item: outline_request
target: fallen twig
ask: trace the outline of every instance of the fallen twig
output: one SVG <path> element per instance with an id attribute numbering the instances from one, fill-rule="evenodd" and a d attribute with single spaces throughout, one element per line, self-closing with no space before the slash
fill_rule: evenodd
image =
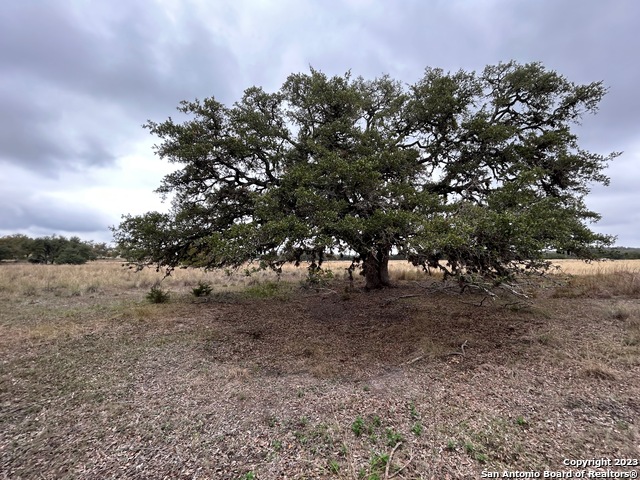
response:
<path id="1" fill-rule="evenodd" d="M 415 358 L 404 363 L 405 365 L 409 365 L 414 363 L 424 358 L 424 355 L 422 355 Z"/>
<path id="2" fill-rule="evenodd" d="M 488 299 L 486 298 L 490 298 L 489 296 L 485 295 L 482 300 L 478 303 L 461 301 L 459 302 L 465 304 L 479 307 L 483 306 L 484 301 Z M 493 296 L 492 299 L 493 301 Z"/>
<path id="3" fill-rule="evenodd" d="M 413 459 L 413 455 L 412 454 L 407 462 L 407 463 L 400 468 L 387 478 L 391 479 L 397 475 L 409 465 Z"/>
<path id="4" fill-rule="evenodd" d="M 466 339 L 463 344 L 461 346 L 461 352 L 452 352 L 447 355 L 458 355 L 465 356 L 465 348 L 467 345 L 468 341 Z"/>
<path id="5" fill-rule="evenodd" d="M 389 456 L 386 466 L 385 470 L 385 474 L 384 478 L 388 480 L 390 478 L 389 475 L 389 471 L 392 461 L 393 454 L 394 454 L 397 449 L 402 443 L 403 442 L 398 442 L 393 448 L 390 453 Z"/>
<path id="6" fill-rule="evenodd" d="M 499 286 L 513 295 L 518 297 L 528 299 L 529 297 L 527 294 L 521 291 L 517 290 L 520 286 L 512 285 L 505 283 L 503 283 Z"/>

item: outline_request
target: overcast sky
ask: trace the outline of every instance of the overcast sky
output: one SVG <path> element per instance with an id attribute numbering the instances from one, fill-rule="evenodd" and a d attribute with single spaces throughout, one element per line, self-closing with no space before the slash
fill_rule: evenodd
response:
<path id="1" fill-rule="evenodd" d="M 179 101 L 213 96 L 227 105 L 239 99 L 244 89 L 255 84 L 276 91 L 291 72 L 307 72 L 309 65 L 330 75 L 348 71 L 371 79 L 384 73 L 409 84 L 418 81 L 426 66 L 481 71 L 485 65 L 514 59 L 520 62 L 540 61 L 578 84 L 602 80 L 610 89 L 597 115 L 585 118 L 580 131 L 582 147 L 601 154 L 624 151 L 609 167 L 610 187 L 595 186 L 586 203 L 604 217 L 593 229 L 618 236 L 618 246 L 640 246 L 640 75 L 638 23 L 640 4 L 637 0 L 244 0 L 132 0 L 124 1 L 58 0 L 3 0 L 0 11 L 0 235 L 23 233 L 32 236 L 59 234 L 110 243 L 109 225 L 118 225 L 121 214 L 167 209 L 153 191 L 172 167 L 153 156 L 154 138 L 140 126 L 149 119 L 161 121 L 174 114 Z"/>

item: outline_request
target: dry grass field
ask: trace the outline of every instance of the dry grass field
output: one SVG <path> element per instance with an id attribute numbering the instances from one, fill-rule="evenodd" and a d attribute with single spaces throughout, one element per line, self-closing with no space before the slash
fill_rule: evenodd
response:
<path id="1" fill-rule="evenodd" d="M 554 266 L 558 267 L 558 273 L 562 273 L 576 275 L 603 275 L 620 272 L 636 273 L 640 273 L 640 260 L 610 260 L 596 261 L 588 263 L 583 261 L 575 260 L 552 260 Z"/>
<path id="2" fill-rule="evenodd" d="M 445 288 L 441 281 L 397 261 L 390 268 L 398 288 L 369 293 L 347 287 L 342 262 L 329 264 L 335 277 L 321 286 L 304 286 L 305 269 L 287 268 L 278 282 L 273 273 L 178 271 L 161 283 L 170 294 L 169 303 L 151 304 L 144 297 L 163 274 L 154 271 L 132 272 L 116 262 L 96 262 L 81 266 L 0 264 L 0 479 L 369 479 L 472 479 L 494 471 L 568 472 L 563 459 L 640 458 L 640 262 L 601 262 L 590 265 L 558 260 L 563 270 L 529 288 L 530 301 L 503 295 L 494 302 L 477 293 Z M 196 299 L 190 292 L 201 281 L 212 283 L 212 295 Z M 587 470 L 631 472 L 633 467 L 611 466 Z"/>

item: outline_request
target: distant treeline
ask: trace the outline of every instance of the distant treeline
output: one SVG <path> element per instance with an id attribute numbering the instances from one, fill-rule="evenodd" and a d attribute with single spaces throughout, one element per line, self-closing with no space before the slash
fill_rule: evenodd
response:
<path id="1" fill-rule="evenodd" d="M 592 252 L 594 258 L 599 259 L 610 259 L 614 260 L 623 259 L 640 259 L 640 248 L 622 247 L 615 247 L 596 250 Z M 577 256 L 558 252 L 544 252 L 543 257 L 550 260 L 557 259 L 575 259 Z M 350 261 L 354 259 L 355 255 L 341 254 L 324 254 L 324 261 L 338 260 L 345 261 Z M 399 254 L 392 254 L 388 256 L 390 260 L 407 260 L 406 256 Z M 311 262 L 314 258 L 307 255 L 302 255 L 300 259 L 303 262 Z M 442 260 L 446 260 L 445 256 Z"/>
<path id="2" fill-rule="evenodd" d="M 98 243 L 91 241 L 83 241 L 77 237 L 68 238 L 56 235 L 36 238 L 31 238 L 22 234 L 0 237 L 0 261 L 25 261 L 42 264 L 82 264 L 88 261 L 104 258 L 118 258 L 118 251 L 104 243 Z M 619 259 L 640 259 L 640 248 L 620 247 L 601 249 L 593 254 L 596 258 Z M 545 252 L 544 257 L 548 259 L 570 259 L 575 257 L 571 255 L 555 252 Z M 326 254 L 324 260 L 353 260 L 353 255 L 338 255 Z M 392 254 L 389 260 L 405 260 L 404 255 Z M 303 255 L 301 261 L 312 261 L 310 257 Z"/>
<path id="3" fill-rule="evenodd" d="M 620 259 L 640 259 L 640 248 L 624 247 L 614 247 L 610 248 L 606 248 L 595 251 L 592 251 L 594 258 L 605 259 L 611 259 L 615 260 Z M 575 259 L 577 256 L 558 252 L 546 252 L 542 255 L 547 259 Z M 347 255 L 326 255 L 325 260 L 351 260 L 355 257 Z M 405 256 L 396 254 L 396 255 L 389 255 L 390 260 L 406 260 Z M 304 255 L 302 260 L 305 260 Z"/>
<path id="4" fill-rule="evenodd" d="M 614 247 L 610 248 L 606 248 L 594 252 L 594 256 L 597 258 L 618 260 L 619 259 L 640 259 L 640 248 L 624 247 Z M 544 258 L 553 259 L 565 259 L 576 258 L 570 255 L 554 252 L 547 252 Z"/>
<path id="5" fill-rule="evenodd" d="M 83 241 L 77 237 L 68 238 L 56 235 L 43 237 L 33 238 L 20 234 L 0 237 L 0 260 L 27 261 L 40 264 L 82 264 L 88 261 L 116 256 L 116 251 L 105 243 L 96 243 L 92 241 Z"/>

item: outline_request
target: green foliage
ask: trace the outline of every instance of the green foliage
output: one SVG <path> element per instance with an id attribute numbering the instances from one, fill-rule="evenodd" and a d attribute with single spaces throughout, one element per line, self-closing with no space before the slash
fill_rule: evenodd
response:
<path id="1" fill-rule="evenodd" d="M 31 252 L 34 240 L 25 235 L 19 234 L 0 237 L 0 260 L 26 260 Z"/>
<path id="2" fill-rule="evenodd" d="M 309 268 L 308 274 L 305 283 L 306 286 L 315 287 L 322 287 L 328 285 L 330 281 L 335 277 L 333 273 L 330 269 L 312 268 Z"/>
<path id="3" fill-rule="evenodd" d="M 479 451 L 478 447 L 469 441 L 464 444 L 464 449 L 467 454 L 480 463 L 486 463 L 488 460 L 488 456 L 486 453 Z"/>
<path id="4" fill-rule="evenodd" d="M 212 286 L 210 282 L 205 282 L 201 280 L 202 281 L 199 281 L 197 286 L 192 289 L 192 292 L 193 296 L 198 297 L 209 296 L 213 290 Z"/>
<path id="5" fill-rule="evenodd" d="M 587 114 L 594 114 L 607 89 L 599 82 L 579 86 L 536 62 L 523 65 L 512 62 L 488 66 L 479 74 L 460 71 L 453 74 L 428 67 L 419 81 L 409 87 L 386 76 L 370 80 L 347 75 L 330 77 L 316 70 L 291 75 L 277 92 L 269 93 L 257 87 L 248 88 L 241 99 L 229 108 L 212 98 L 181 103 L 179 110 L 190 118 L 183 123 L 149 121 L 145 127 L 162 140 L 156 148 L 158 156 L 182 167 L 164 178 L 157 192 L 174 197 L 172 212 L 125 217 L 113 233 L 121 255 L 140 268 L 149 265 L 172 269 L 184 264 L 212 268 L 236 267 L 255 259 L 276 270 L 285 262 L 308 261 L 315 269 L 329 255 L 355 255 L 354 264 L 360 265 L 370 289 L 389 284 L 387 265 L 391 252 L 402 255 L 415 265 L 440 269 L 466 283 L 482 277 L 498 283 L 521 272 L 542 271 L 547 267 L 543 252 L 555 251 L 591 259 L 595 251 L 612 243 L 612 237 L 593 233 L 587 225 L 600 217 L 585 206 L 584 198 L 593 183 L 609 183 L 602 171 L 617 154 L 602 155 L 582 150 L 572 129 Z M 314 272 L 309 281 L 321 281 Z"/>
<path id="6" fill-rule="evenodd" d="M 364 421 L 362 417 L 358 416 L 356 419 L 352 424 L 351 427 L 352 431 L 357 437 L 361 436 L 364 432 L 368 431 Z"/>
<path id="7" fill-rule="evenodd" d="M 420 416 L 413 401 L 411 401 L 409 405 L 410 413 L 412 419 L 415 420 L 419 419 L 421 417 Z"/>
<path id="8" fill-rule="evenodd" d="M 488 461 L 488 455 L 487 455 L 484 453 L 476 453 L 474 457 L 474 459 L 480 463 L 484 464 L 485 463 Z"/>
<path id="9" fill-rule="evenodd" d="M 49 237 L 38 238 L 34 240 L 29 257 L 29 261 L 33 263 L 49 264 L 53 264 L 56 258 L 60 253 L 65 245 L 65 238 L 53 236 Z"/>
<path id="10" fill-rule="evenodd" d="M 28 260 L 33 263 L 48 264 L 83 264 L 91 260 L 95 260 L 101 254 L 109 254 L 112 250 L 104 244 L 96 244 L 92 242 L 86 242 L 77 237 L 67 238 L 63 236 L 50 236 L 33 239 L 25 235 L 17 234 L 0 238 L 0 260 Z"/>
<path id="11" fill-rule="evenodd" d="M 0 261 L 3 260 L 11 259 L 12 257 L 12 251 L 10 247 L 2 243 L 0 243 Z"/>
<path id="12" fill-rule="evenodd" d="M 373 470 L 383 470 L 386 466 L 389 461 L 389 454 L 387 453 L 382 454 L 378 453 L 374 453 L 370 460 L 370 464 Z"/>
<path id="13" fill-rule="evenodd" d="M 245 295 L 250 298 L 264 299 L 275 298 L 281 298 L 286 297 L 287 294 L 286 287 L 278 282 L 264 282 L 249 287 L 244 290 Z"/>
<path id="14" fill-rule="evenodd" d="M 404 440 L 401 434 L 389 428 L 387 428 L 385 433 L 387 440 L 387 445 L 392 447 L 399 443 L 403 442 Z"/>
<path id="15" fill-rule="evenodd" d="M 334 474 L 338 474 L 340 470 L 340 465 L 337 461 L 332 459 L 332 460 L 329 461 L 329 471 Z"/>
<path id="16" fill-rule="evenodd" d="M 78 237 L 73 237 L 67 242 L 62 241 L 62 245 L 60 251 L 54 259 L 54 262 L 60 264 L 84 264 L 88 260 L 95 260 L 96 256 L 92 249 L 90 244 L 82 242 Z"/>
<path id="17" fill-rule="evenodd" d="M 159 285 L 154 285 L 146 295 L 146 299 L 151 303 L 159 304 L 161 303 L 165 303 L 169 302 L 170 296 L 168 292 L 163 290 Z"/>
<path id="18" fill-rule="evenodd" d="M 64 247 L 55 259 L 55 263 L 64 264 L 75 264 L 77 265 L 86 263 L 87 259 L 78 251 L 72 248 Z"/>

